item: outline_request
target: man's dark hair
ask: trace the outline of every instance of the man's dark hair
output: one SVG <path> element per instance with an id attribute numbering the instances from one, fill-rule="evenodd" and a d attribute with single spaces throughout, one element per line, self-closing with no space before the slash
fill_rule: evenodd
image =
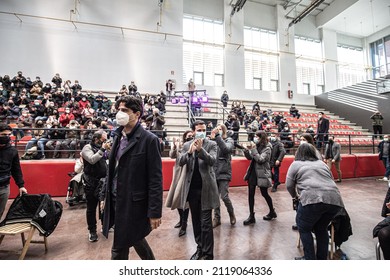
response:
<path id="1" fill-rule="evenodd" d="M 205 122 L 202 120 L 196 120 L 196 121 L 192 123 L 191 127 L 192 131 L 195 131 L 195 127 L 199 125 L 205 125 Z"/>
<path id="2" fill-rule="evenodd" d="M 7 131 L 12 131 L 12 129 L 9 125 L 5 124 L 0 124 L 0 132 L 6 131 L 9 130 Z"/>
<path id="3" fill-rule="evenodd" d="M 295 157 L 295 161 L 314 161 L 319 160 L 317 156 L 316 150 L 314 146 L 312 144 L 306 143 L 302 143 L 298 148 Z"/>
<path id="4" fill-rule="evenodd" d="M 139 112 L 140 112 L 140 118 L 143 114 L 143 103 L 141 99 L 131 95 L 125 95 L 127 96 L 122 96 L 119 98 L 118 99 L 115 104 L 115 108 L 118 110 L 120 103 L 125 103 L 125 107 L 126 107 L 132 110 L 134 113 Z"/>
<path id="5" fill-rule="evenodd" d="M 324 112 L 320 112 L 318 113 L 324 115 Z"/>

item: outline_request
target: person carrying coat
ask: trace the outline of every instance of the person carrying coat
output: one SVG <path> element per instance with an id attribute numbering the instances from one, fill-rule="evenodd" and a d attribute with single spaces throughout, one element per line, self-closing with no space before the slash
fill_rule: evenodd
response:
<path id="1" fill-rule="evenodd" d="M 257 131 L 253 142 L 247 146 L 246 150 L 244 150 L 244 154 L 247 159 L 251 161 L 246 173 L 244 180 L 248 182 L 248 199 L 250 215 L 243 223 L 245 225 L 249 225 L 255 223 L 254 200 L 256 186 L 259 187 L 262 195 L 265 199 L 269 208 L 269 213 L 262 218 L 265 220 L 271 220 L 277 217 L 273 204 L 272 198 L 268 195 L 268 188 L 272 186 L 270 161 L 272 146 L 268 141 L 267 134 L 263 131 Z"/>
<path id="2" fill-rule="evenodd" d="M 184 209 L 180 208 L 180 198 L 182 197 L 182 193 L 184 189 L 183 185 L 185 180 L 186 172 L 186 167 L 181 167 L 179 163 L 179 157 L 183 144 L 193 140 L 193 134 L 192 130 L 188 130 L 183 133 L 182 143 L 174 138 L 169 154 L 170 158 L 176 159 L 175 164 L 173 170 L 173 176 L 172 180 L 166 200 L 166 207 L 170 207 L 172 210 L 177 209 L 179 214 L 180 219 L 178 223 L 173 227 L 180 228 L 179 233 L 179 237 L 180 237 L 186 234 L 187 223 L 188 221 L 189 209 L 186 204 Z"/>
<path id="3" fill-rule="evenodd" d="M 197 251 L 192 255 L 191 260 L 210 260 L 214 258 L 214 242 L 212 222 L 212 210 L 220 206 L 218 190 L 215 174 L 213 167 L 217 158 L 217 144 L 213 141 L 206 139 L 206 124 L 201 120 L 197 120 L 192 125 L 192 129 L 195 136 L 194 140 L 184 144 L 179 160 L 180 166 L 187 166 L 186 171 L 186 177 L 181 205 L 183 209 L 188 201 L 192 218 L 192 222 L 195 240 L 197 244 Z"/>

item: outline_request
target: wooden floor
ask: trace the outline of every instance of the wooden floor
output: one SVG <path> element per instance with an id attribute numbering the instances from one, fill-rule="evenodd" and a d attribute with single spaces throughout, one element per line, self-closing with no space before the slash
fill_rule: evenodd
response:
<path id="1" fill-rule="evenodd" d="M 258 191 L 255 200 L 256 224 L 249 226 L 243 226 L 242 222 L 247 218 L 248 214 L 246 187 L 234 187 L 230 189 L 230 196 L 236 212 L 237 223 L 234 227 L 229 224 L 226 208 L 222 205 L 222 225 L 214 230 L 215 246 L 214 251 L 215 259 L 224 260 L 290 260 L 302 255 L 302 248 L 296 248 L 297 233 L 291 229 L 295 217 L 290 196 L 282 184 L 276 193 L 271 193 L 275 206 L 278 218 L 272 221 L 264 221 L 261 217 L 267 213 L 265 202 Z M 375 245 L 377 240 L 372 238 L 372 229 L 382 219 L 380 215 L 382 205 L 388 186 L 386 182 L 378 181 L 374 178 L 344 180 L 339 186 L 347 210 L 351 218 L 353 233 L 349 240 L 341 245 L 341 249 L 351 260 L 375 260 Z M 89 242 L 85 215 L 85 205 L 80 205 L 69 207 L 63 197 L 55 199 L 60 201 L 64 207 L 62 218 L 57 228 L 48 238 L 48 253 L 44 252 L 43 246 L 39 244 L 31 244 L 25 258 L 27 260 L 99 260 L 110 259 L 110 250 L 112 242 L 112 233 L 107 240 L 101 235 L 99 226 L 99 241 L 95 243 Z M 185 236 L 178 237 L 178 230 L 172 227 L 179 221 L 177 212 L 164 207 L 163 212 L 163 222 L 161 227 L 151 233 L 147 238 L 157 259 L 164 260 L 176 260 L 189 259 L 196 249 L 192 231 L 192 226 L 190 222 Z M 19 236 L 6 236 L 0 247 L 0 260 L 14 260 L 18 259 L 21 247 L 21 241 Z M 139 259 L 135 252 L 131 250 L 130 259 Z M 11 250 L 14 252 L 3 252 L 3 250 Z M 13 202 L 9 200 L 7 207 Z M 168 194 L 164 191 L 164 198 Z"/>

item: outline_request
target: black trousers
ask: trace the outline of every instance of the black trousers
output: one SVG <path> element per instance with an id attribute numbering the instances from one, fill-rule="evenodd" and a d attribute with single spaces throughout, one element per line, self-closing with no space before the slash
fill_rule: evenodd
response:
<path id="1" fill-rule="evenodd" d="M 373 125 L 373 127 L 375 138 L 377 137 L 377 134 L 382 134 L 382 126 L 380 125 Z"/>
<path id="2" fill-rule="evenodd" d="M 84 175 L 83 178 L 86 185 L 85 184 L 86 206 L 86 216 L 88 228 L 89 232 L 96 232 L 97 230 L 97 220 L 96 215 L 98 207 L 99 202 L 98 195 L 98 188 L 99 180 L 94 179 L 88 176 Z"/>
<path id="3" fill-rule="evenodd" d="M 139 241 L 133 245 L 133 246 L 139 257 L 143 260 L 155 260 L 155 258 L 153 252 L 145 238 L 144 238 Z M 111 253 L 111 259 L 114 260 L 128 260 L 129 258 L 129 247 L 125 247 L 127 248 L 112 248 Z"/>
<path id="4" fill-rule="evenodd" d="M 191 212 L 193 229 L 195 240 L 197 244 L 197 250 L 202 252 L 201 256 L 205 256 L 209 259 L 213 259 L 213 253 L 214 243 L 212 221 L 212 209 L 206 210 L 202 210 L 201 203 L 201 189 L 197 190 L 190 190 L 187 201 L 188 200 Z"/>

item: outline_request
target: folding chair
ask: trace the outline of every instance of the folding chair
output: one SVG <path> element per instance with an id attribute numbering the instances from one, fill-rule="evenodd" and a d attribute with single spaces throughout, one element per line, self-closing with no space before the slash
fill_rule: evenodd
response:
<path id="1" fill-rule="evenodd" d="M 334 226 L 332 222 L 331 222 L 329 226 L 330 226 L 330 239 L 329 243 L 330 247 L 329 256 L 330 259 L 334 259 L 333 258 L 335 251 L 334 234 Z M 301 245 L 300 234 L 298 230 L 298 237 L 297 244 L 297 248 L 300 248 Z"/>
<path id="2" fill-rule="evenodd" d="M 47 240 L 46 236 L 43 236 L 43 240 L 32 240 L 33 237 L 36 229 L 35 226 L 30 223 L 24 223 L 26 222 L 22 223 L 17 223 L 7 224 L 3 226 L 0 227 L 0 244 L 1 246 L 3 240 L 6 235 L 10 235 L 15 236 L 13 235 L 21 234 L 22 244 L 23 246 L 21 254 L 19 258 L 19 260 L 23 260 L 28 250 L 31 243 L 35 243 L 44 244 L 45 248 L 45 252 L 47 252 L 48 248 Z M 25 233 L 29 233 L 27 239 L 25 239 Z"/>

